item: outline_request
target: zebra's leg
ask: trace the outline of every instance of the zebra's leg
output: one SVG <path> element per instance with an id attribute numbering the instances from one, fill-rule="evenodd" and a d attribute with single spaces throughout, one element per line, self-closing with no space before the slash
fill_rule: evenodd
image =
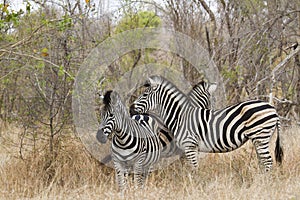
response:
<path id="1" fill-rule="evenodd" d="M 143 188 L 144 183 L 145 179 L 143 171 L 143 169 L 142 165 L 137 166 L 136 164 L 134 171 L 134 178 L 135 188 Z"/>
<path id="2" fill-rule="evenodd" d="M 139 178 L 140 179 L 138 187 L 140 188 L 144 188 L 147 178 L 147 177 L 149 173 L 149 168 L 145 167 L 147 168 L 143 167 L 142 172 Z"/>
<path id="3" fill-rule="evenodd" d="M 127 171 L 120 163 L 116 162 L 114 162 L 115 168 L 115 173 L 116 181 L 118 185 L 120 191 L 123 192 L 126 186 L 126 177 Z"/>
<path id="4" fill-rule="evenodd" d="M 198 147 L 195 143 L 189 142 L 184 145 L 184 148 L 185 156 L 190 165 L 195 169 L 199 168 L 198 167 L 198 162 L 197 158 L 198 152 Z"/>
<path id="5" fill-rule="evenodd" d="M 260 165 L 264 167 L 264 171 L 267 172 L 272 170 L 273 161 L 269 148 L 270 140 L 270 136 L 266 136 L 264 137 L 260 137 L 252 138 L 252 141 L 255 147 L 257 155 Z"/>
<path id="6" fill-rule="evenodd" d="M 145 158 L 144 156 L 140 156 L 142 157 L 135 163 L 134 168 L 134 177 L 135 187 L 138 188 L 143 188 L 143 187 L 145 180 L 146 176 L 145 178 L 145 170 L 146 170 L 143 165 L 143 162 Z"/>

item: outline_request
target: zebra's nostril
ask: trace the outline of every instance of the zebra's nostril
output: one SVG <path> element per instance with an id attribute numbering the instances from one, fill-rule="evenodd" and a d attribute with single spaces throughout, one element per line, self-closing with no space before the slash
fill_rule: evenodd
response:
<path id="1" fill-rule="evenodd" d="M 103 131 L 104 127 L 103 127 L 101 128 L 97 131 L 97 133 L 96 137 L 99 142 L 103 144 L 104 142 L 105 144 L 107 140 L 107 136 L 105 135 L 104 134 L 104 129 Z"/>

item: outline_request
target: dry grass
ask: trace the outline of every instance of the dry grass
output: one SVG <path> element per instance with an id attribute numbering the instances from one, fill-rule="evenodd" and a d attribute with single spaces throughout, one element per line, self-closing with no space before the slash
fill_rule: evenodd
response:
<path id="1" fill-rule="evenodd" d="M 250 143 L 236 151 L 225 154 L 209 154 L 199 159 L 200 165 L 197 171 L 192 172 L 188 166 L 180 161 L 175 162 L 167 167 L 154 172 L 150 175 L 145 190 L 134 190 L 131 183 L 123 197 L 118 193 L 114 179 L 114 174 L 113 170 L 98 163 L 95 159 L 91 158 L 77 138 L 69 134 L 61 144 L 57 157 L 51 163 L 46 151 L 26 155 L 25 160 L 15 157 L 14 151 L 19 150 L 13 147 L 7 148 L 2 143 L 0 150 L 0 199 L 22 199 L 26 198 L 39 199 L 133 199 L 246 199 L 300 199 L 300 154 L 300 128 L 287 128 L 281 135 L 285 156 L 283 167 L 275 166 L 273 171 L 267 175 L 259 172 L 256 156 L 252 151 L 252 147 Z M 13 127 L 9 127 L 0 133 L 0 137 L 8 137 L 8 131 L 11 136 L 21 130 Z"/>

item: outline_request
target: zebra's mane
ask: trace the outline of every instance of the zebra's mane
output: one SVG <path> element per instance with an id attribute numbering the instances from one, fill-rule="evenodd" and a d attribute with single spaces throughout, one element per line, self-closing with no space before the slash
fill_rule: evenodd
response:
<path id="1" fill-rule="evenodd" d="M 207 83 L 205 81 L 201 81 L 199 82 L 193 86 L 193 87 L 191 91 L 194 89 L 198 88 L 202 87 L 200 88 L 204 88 L 204 85 Z"/>
<path id="2" fill-rule="evenodd" d="M 115 110 L 111 107 L 113 106 L 112 104 L 112 100 L 111 96 L 113 92 L 114 93 L 116 97 L 117 97 L 119 102 L 118 105 L 119 111 L 123 113 L 125 116 L 129 116 L 130 118 L 130 116 L 127 110 L 125 105 L 121 99 L 118 93 L 114 91 L 110 90 L 106 92 L 103 99 L 104 106 L 103 111 L 105 112 Z"/>
<path id="3" fill-rule="evenodd" d="M 151 84 L 154 84 L 152 83 L 159 85 L 161 85 L 167 88 L 174 88 L 177 93 L 182 95 L 187 98 L 186 94 L 180 90 L 177 86 L 170 81 L 164 77 L 159 75 L 154 75 L 156 76 L 152 76 L 150 77 L 151 81 Z"/>
<path id="4" fill-rule="evenodd" d="M 192 90 L 189 91 L 188 96 L 194 95 L 198 96 L 196 97 L 197 99 L 196 101 L 203 97 L 200 97 L 200 96 L 207 92 L 208 92 L 210 96 L 210 94 L 206 87 L 206 83 L 207 84 L 205 81 L 201 81 L 197 83 L 198 84 L 193 85 Z"/>
<path id="5" fill-rule="evenodd" d="M 114 91 L 110 90 L 106 92 L 103 99 L 104 107 L 104 111 L 108 111 L 110 107 L 111 97 L 110 97 L 112 92 Z"/>

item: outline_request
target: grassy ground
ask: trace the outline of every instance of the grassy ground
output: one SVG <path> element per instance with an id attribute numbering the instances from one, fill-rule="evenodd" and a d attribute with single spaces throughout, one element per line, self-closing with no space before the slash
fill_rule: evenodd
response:
<path id="1" fill-rule="evenodd" d="M 63 142 L 56 158 L 49 163 L 50 158 L 42 149 L 36 153 L 26 155 L 23 160 L 18 157 L 19 149 L 17 145 L 18 140 L 10 136 L 17 135 L 20 130 L 11 125 L 1 130 L 0 137 L 1 146 L 0 151 L 0 199 L 22 199 L 26 198 L 37 199 L 197 199 L 294 199 L 300 199 L 300 127 L 286 128 L 281 135 L 285 156 L 282 167 L 275 166 L 273 171 L 268 174 L 261 173 L 258 166 L 256 156 L 253 151 L 250 143 L 233 152 L 225 154 L 208 154 L 199 158 L 200 164 L 198 171 L 192 172 L 189 166 L 179 160 L 161 170 L 153 172 L 149 177 L 145 189 L 141 190 L 134 190 L 131 182 L 123 196 L 118 193 L 114 179 L 114 171 L 100 164 L 87 153 L 79 140 L 70 133 L 67 142 Z"/>

